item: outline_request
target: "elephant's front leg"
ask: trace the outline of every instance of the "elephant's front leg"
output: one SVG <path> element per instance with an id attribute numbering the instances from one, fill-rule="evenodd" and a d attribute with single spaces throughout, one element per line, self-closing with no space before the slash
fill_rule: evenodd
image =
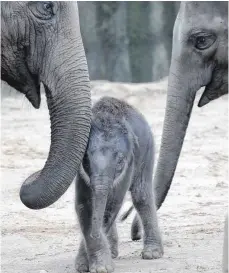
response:
<path id="1" fill-rule="evenodd" d="M 113 258 L 117 258 L 118 256 L 118 235 L 117 230 L 116 223 L 114 222 L 108 233 L 108 235 L 107 235 L 111 251 L 112 257 Z"/>
<path id="2" fill-rule="evenodd" d="M 102 231 L 100 234 L 100 238 L 93 238 L 88 234 L 85 236 L 86 242 L 87 251 L 89 260 L 89 271 L 92 273 L 110 273 L 114 271 L 114 265 L 112 260 L 110 247 L 108 242 L 107 237 Z"/>
<path id="3" fill-rule="evenodd" d="M 94 232 L 99 235 L 95 237 L 92 236 L 92 215 L 94 214 L 92 211 L 92 192 L 90 188 L 82 181 L 77 181 L 76 183 L 77 187 L 76 192 L 77 192 L 76 205 L 76 209 L 84 238 L 85 246 L 82 241 L 77 257 L 76 262 L 76 271 L 81 273 L 86 272 L 81 269 L 86 269 L 93 273 L 109 273 L 113 272 L 114 268 L 111 256 L 111 252 L 107 238 L 102 229 L 102 227 L 98 227 L 98 230 L 94 230 Z M 87 260 L 87 266 L 85 263 Z"/>
<path id="4" fill-rule="evenodd" d="M 85 184 L 83 180 L 78 177 L 76 180 L 76 198 L 75 207 L 81 229 L 83 233 L 83 234 L 88 232 L 87 231 L 90 227 L 91 223 L 90 219 L 92 214 L 91 211 L 91 192 L 88 186 L 86 185 Z M 76 259 L 75 267 L 77 273 L 88 272 L 89 270 L 89 262 L 84 239 L 82 239 L 80 245 Z"/>
<path id="5" fill-rule="evenodd" d="M 78 252 L 76 259 L 75 267 L 76 269 L 76 273 L 88 272 L 89 270 L 89 263 L 87 253 L 85 246 L 85 244 L 84 240 L 81 240 L 80 246 Z"/>

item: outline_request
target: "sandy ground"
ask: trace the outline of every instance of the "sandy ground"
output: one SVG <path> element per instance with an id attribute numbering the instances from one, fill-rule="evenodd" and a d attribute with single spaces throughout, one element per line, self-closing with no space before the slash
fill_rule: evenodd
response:
<path id="1" fill-rule="evenodd" d="M 133 214 L 123 223 L 118 222 L 118 228 L 120 240 L 119 251 L 119 258 L 115 259 L 116 272 L 122 273 L 155 272 L 188 273 L 198 272 L 221 273 L 221 268 L 223 237 L 223 222 L 227 207 L 228 156 L 227 151 L 228 129 L 228 110 L 227 95 L 213 102 L 202 108 L 198 108 L 196 102 L 173 184 L 165 203 L 158 213 L 165 249 L 164 257 L 158 260 L 147 261 L 140 258 L 142 242 L 131 242 L 130 237 L 130 227 Z M 74 185 L 72 185 L 63 197 L 53 205 L 46 209 L 38 211 L 29 210 L 20 202 L 19 191 L 21 183 L 31 173 L 43 167 L 48 152 L 50 141 L 50 123 L 45 98 L 43 97 L 40 111 L 33 109 L 22 95 L 15 96 L 13 91 L 10 97 L 2 99 L 2 177 L 1 181 L 2 195 L 1 209 L 2 213 L 2 251 L 1 260 L 3 273 L 74 273 L 74 262 L 81 235 L 74 210 Z M 151 125 L 155 136 L 158 153 L 163 121 L 166 98 L 166 80 L 159 83 L 132 85 L 112 84 L 104 82 L 100 83 L 93 83 L 93 101 L 104 95 L 114 96 L 125 99 L 143 112 Z M 123 207 L 128 207 L 130 202 L 128 196 Z"/>

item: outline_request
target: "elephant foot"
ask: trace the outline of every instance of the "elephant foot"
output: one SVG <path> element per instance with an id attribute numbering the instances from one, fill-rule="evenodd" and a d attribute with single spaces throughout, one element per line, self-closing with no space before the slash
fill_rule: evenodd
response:
<path id="1" fill-rule="evenodd" d="M 109 238 L 110 249 L 111 251 L 111 256 L 113 259 L 118 257 L 118 241 L 117 237 L 112 237 L 114 238 Z"/>
<path id="2" fill-rule="evenodd" d="M 88 260 L 87 255 L 86 253 L 79 253 L 76 258 L 75 269 L 76 269 L 76 273 L 82 273 L 89 272 L 89 264 Z"/>
<path id="3" fill-rule="evenodd" d="M 131 237 L 132 241 L 139 241 L 141 238 L 141 232 L 140 231 L 134 232 L 134 230 L 131 234 Z"/>
<path id="4" fill-rule="evenodd" d="M 117 258 L 119 253 L 118 254 L 118 249 L 117 248 L 113 248 L 112 250 L 111 248 L 111 255 L 113 259 Z"/>
<path id="5" fill-rule="evenodd" d="M 140 219 L 138 215 L 139 214 L 136 214 L 134 219 L 132 223 L 131 230 L 131 237 L 132 241 L 137 241 L 141 239 L 142 235 L 141 228 L 141 224 Z"/>
<path id="6" fill-rule="evenodd" d="M 114 264 L 113 262 L 110 254 L 108 250 L 108 254 L 107 252 L 100 253 L 96 255 L 91 259 L 90 264 L 90 273 L 112 273 L 114 270 Z"/>
<path id="7" fill-rule="evenodd" d="M 118 257 L 118 236 L 116 224 L 114 223 L 107 237 L 108 238 L 109 246 L 110 244 L 111 255 L 113 259 Z"/>
<path id="8" fill-rule="evenodd" d="M 87 264 L 85 260 L 85 262 L 83 261 L 77 261 L 75 266 L 76 270 L 76 273 L 84 273 L 89 272 L 89 267 L 88 262 Z"/>
<path id="9" fill-rule="evenodd" d="M 142 259 L 158 259 L 162 257 L 164 253 L 163 248 L 162 246 L 152 245 L 146 245 L 143 250 L 142 253 Z"/>

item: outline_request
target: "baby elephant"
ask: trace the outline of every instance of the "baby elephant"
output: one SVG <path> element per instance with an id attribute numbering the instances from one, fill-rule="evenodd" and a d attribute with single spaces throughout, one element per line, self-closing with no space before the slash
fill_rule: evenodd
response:
<path id="1" fill-rule="evenodd" d="M 133 203 L 141 219 L 144 235 L 144 247 L 142 253 L 142 259 L 153 259 L 160 258 L 163 254 L 163 248 L 158 226 L 152 183 L 152 179 L 154 160 L 154 142 L 150 127 L 144 117 L 135 109 L 123 101 L 109 97 L 104 97 L 96 103 L 92 109 L 93 114 L 90 135 L 87 150 L 84 157 L 81 168 L 76 180 L 76 209 L 84 239 L 82 240 L 76 260 L 76 272 L 106 273 L 113 272 L 114 268 L 112 259 L 118 256 L 118 241 L 115 220 L 118 213 L 122 205 L 126 193 L 129 189 L 131 193 Z"/>

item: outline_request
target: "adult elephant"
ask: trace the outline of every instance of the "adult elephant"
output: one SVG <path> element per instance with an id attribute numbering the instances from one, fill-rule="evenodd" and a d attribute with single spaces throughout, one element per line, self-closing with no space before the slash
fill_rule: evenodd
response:
<path id="1" fill-rule="evenodd" d="M 43 169 L 31 175 L 22 185 L 20 195 L 22 202 L 31 209 L 39 209 L 47 207 L 56 201 L 67 189 L 72 182 L 78 170 L 85 151 L 89 135 L 91 115 L 90 86 L 86 60 L 80 32 L 77 4 L 73 2 L 25 2 L 7 1 L 1 3 L 1 78 L 17 90 L 25 95 L 35 108 L 40 108 L 40 82 L 44 85 L 51 122 L 51 144 L 48 158 Z"/>
<path id="2" fill-rule="evenodd" d="M 174 27 L 173 34 L 173 44 L 171 64 L 168 83 L 168 88 L 166 109 L 159 157 L 154 180 L 156 191 L 157 202 L 157 207 L 160 208 L 169 190 L 175 171 L 180 154 L 189 121 L 196 93 L 201 87 L 206 86 L 197 106 L 201 107 L 223 95 L 228 93 L 228 2 L 216 2 L 182 2 L 180 8 Z"/>
<path id="3" fill-rule="evenodd" d="M 190 117 L 196 93 L 201 87 L 206 86 L 197 106 L 201 107 L 223 95 L 228 93 L 228 2 L 220 2 L 182 2 L 180 8 L 174 27 L 173 36 L 173 45 L 171 65 L 169 74 L 166 110 L 164 121 L 163 132 L 158 162 L 154 179 L 156 194 L 156 198 L 157 208 L 159 209 L 165 199 L 170 187 L 176 169 Z M 225 219 L 223 258 L 223 272 L 228 272 L 228 214 Z"/>

